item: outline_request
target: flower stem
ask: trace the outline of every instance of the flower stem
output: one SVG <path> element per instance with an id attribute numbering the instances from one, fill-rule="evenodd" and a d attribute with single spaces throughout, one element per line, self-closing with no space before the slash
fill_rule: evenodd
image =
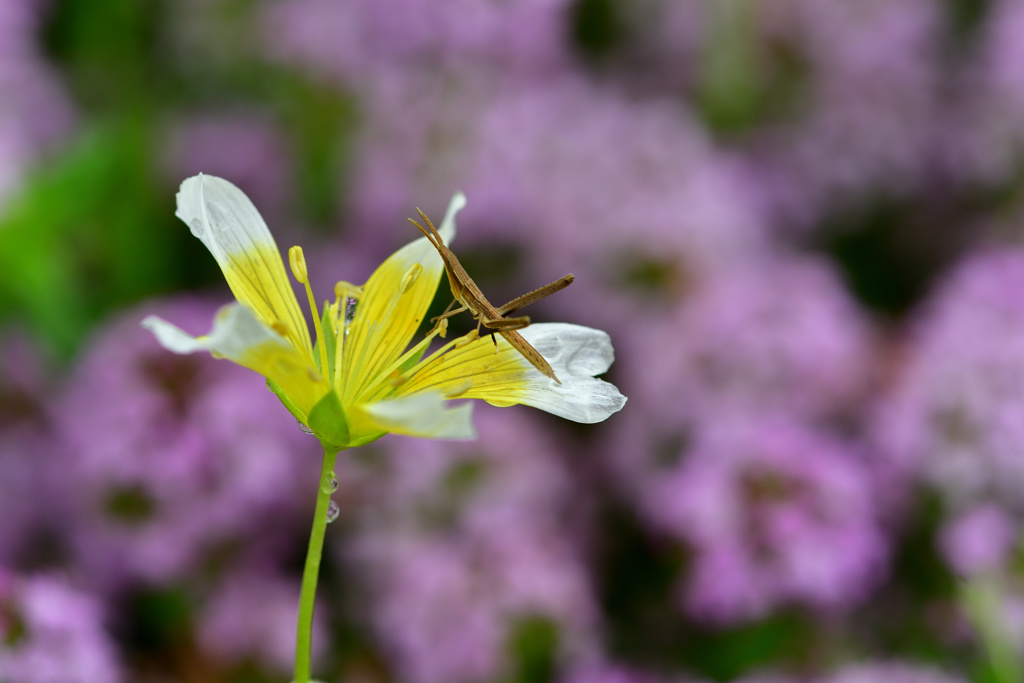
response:
<path id="1" fill-rule="evenodd" d="M 338 453 L 325 448 L 311 534 L 307 552 L 301 587 L 296 640 L 294 676 L 294 683 L 309 683 L 310 677 L 312 642 L 312 625 L 315 597 L 331 495 L 333 491 L 333 472 Z"/>

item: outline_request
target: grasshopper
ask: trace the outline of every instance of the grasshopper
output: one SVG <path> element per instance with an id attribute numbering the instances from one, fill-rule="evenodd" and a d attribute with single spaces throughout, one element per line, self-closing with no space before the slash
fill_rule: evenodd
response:
<path id="1" fill-rule="evenodd" d="M 442 258 L 454 299 L 444 312 L 432 321 L 441 321 L 468 309 L 477 321 L 477 335 L 481 325 L 499 334 L 531 363 L 539 372 L 561 384 L 550 365 L 536 349 L 516 331 L 528 326 L 532 320 L 527 316 L 505 317 L 566 287 L 575 280 L 571 273 L 544 286 L 528 292 L 497 308 L 490 303 L 463 267 L 454 253 L 445 245 L 439 233 L 430 220 L 420 209 L 416 210 L 427 227 L 413 219 L 409 219 L 424 235 L 437 250 Z M 456 302 L 462 304 L 459 308 L 452 310 Z"/>

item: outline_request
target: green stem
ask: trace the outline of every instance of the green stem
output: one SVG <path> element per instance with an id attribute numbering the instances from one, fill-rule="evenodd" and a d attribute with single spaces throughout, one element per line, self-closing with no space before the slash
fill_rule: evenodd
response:
<path id="1" fill-rule="evenodd" d="M 333 487 L 334 467 L 338 453 L 325 448 L 311 534 L 304 569 L 300 597 L 296 642 L 294 676 L 294 683 L 309 683 L 310 677 L 312 642 L 312 625 L 315 596 L 326 528 L 328 510 Z"/>

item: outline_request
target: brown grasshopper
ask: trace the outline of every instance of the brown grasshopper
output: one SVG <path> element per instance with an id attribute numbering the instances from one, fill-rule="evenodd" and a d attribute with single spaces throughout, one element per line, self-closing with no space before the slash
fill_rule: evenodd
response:
<path id="1" fill-rule="evenodd" d="M 413 219 L 409 219 L 427 238 L 439 253 L 443 261 L 454 299 L 444 312 L 432 321 L 439 321 L 468 310 L 477 321 L 477 334 L 481 325 L 499 334 L 531 363 L 541 373 L 561 384 L 550 365 L 536 349 L 516 331 L 528 326 L 532 320 L 527 316 L 505 317 L 568 286 L 575 278 L 571 273 L 551 283 L 522 295 L 497 308 L 490 303 L 463 267 L 456 256 L 444 243 L 440 235 L 430 220 L 421 210 L 417 209 L 419 216 L 426 224 L 429 230 Z M 462 305 L 451 311 L 456 302 Z"/>

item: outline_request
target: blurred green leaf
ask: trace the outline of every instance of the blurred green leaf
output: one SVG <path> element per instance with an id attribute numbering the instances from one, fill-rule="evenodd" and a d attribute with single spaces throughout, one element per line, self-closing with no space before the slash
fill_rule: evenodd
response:
<path id="1" fill-rule="evenodd" d="M 0 319 L 23 318 L 65 356 L 73 352 L 91 325 L 109 310 L 187 281 L 185 272 L 176 268 L 180 245 L 188 232 L 169 228 L 173 215 L 173 191 L 159 187 L 152 176 L 149 143 L 144 124 L 130 121 L 88 130 L 64 155 L 37 171 L 0 216 Z"/>

